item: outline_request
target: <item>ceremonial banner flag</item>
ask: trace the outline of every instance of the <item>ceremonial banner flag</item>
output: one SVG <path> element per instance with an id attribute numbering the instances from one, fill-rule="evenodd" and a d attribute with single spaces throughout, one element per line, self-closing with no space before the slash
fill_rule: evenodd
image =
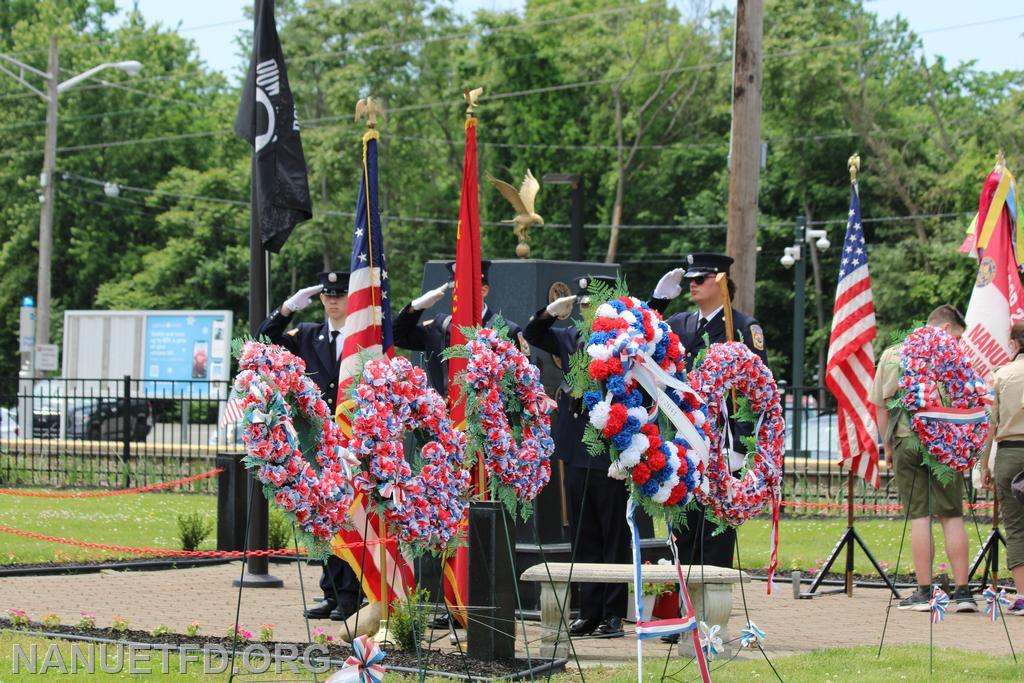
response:
<path id="1" fill-rule="evenodd" d="M 1020 218 L 1017 212 L 1016 184 L 1012 175 L 1004 166 L 999 166 L 986 178 L 979 202 L 979 210 L 974 222 L 975 232 L 968 235 L 978 259 L 978 273 L 966 313 L 967 328 L 961 340 L 961 344 L 976 370 L 992 385 L 992 371 L 1010 361 L 1009 332 L 1012 324 L 1024 318 L 1024 294 L 1011 238 L 1019 229 Z M 1022 246 L 1018 240 L 1018 249 Z"/>
<path id="2" fill-rule="evenodd" d="M 466 139 L 459 219 L 457 231 L 455 274 L 450 332 L 450 346 L 466 344 L 461 328 L 481 325 L 483 306 L 481 264 L 481 254 L 476 147 L 476 119 L 470 114 L 465 123 Z M 466 606 L 468 599 L 468 550 L 463 544 L 456 551 L 455 558 L 446 558 L 443 569 L 444 577 L 445 600 L 453 615 L 465 627 L 467 619 Z M 467 359 L 453 357 L 449 362 L 449 387 L 448 392 L 451 420 L 457 426 L 465 428 L 465 406 L 461 399 L 456 377 L 466 368 Z M 479 468 L 473 475 L 474 492 L 486 493 L 486 481 Z"/>
<path id="3" fill-rule="evenodd" d="M 879 436 L 874 405 L 867 398 L 875 376 L 873 344 L 877 331 L 866 244 L 863 231 L 857 184 L 853 182 L 836 295 L 826 371 L 826 383 L 838 402 L 838 426 L 842 465 L 877 489 L 879 485 L 878 464 L 878 444 Z"/>
<path id="4" fill-rule="evenodd" d="M 263 248 L 271 252 L 279 252 L 297 223 L 310 219 L 312 214 L 306 167 L 295 106 L 290 89 L 283 55 L 275 24 L 273 0 L 256 0 L 252 56 L 234 126 L 235 133 L 253 145 L 252 185 L 254 220 L 258 220 Z"/>
<path id="5" fill-rule="evenodd" d="M 346 435 L 352 435 L 347 412 L 352 405 L 347 396 L 347 391 L 365 361 L 375 357 L 394 356 L 388 276 L 384 258 L 383 237 L 378 204 L 378 167 L 377 148 L 379 133 L 371 128 L 363 135 L 363 172 L 357 198 L 346 317 L 338 386 L 336 419 Z M 381 567 L 379 547 L 381 523 L 376 513 L 367 510 L 365 498 L 361 495 L 356 497 L 350 510 L 351 529 L 343 529 L 332 543 L 336 555 L 345 560 L 361 580 L 363 591 L 372 603 L 383 599 L 388 606 L 396 597 L 404 597 L 413 583 L 412 564 L 402 555 L 394 537 L 387 540 L 386 566 Z M 388 587 L 388 595 L 381 596 L 382 571 Z"/>

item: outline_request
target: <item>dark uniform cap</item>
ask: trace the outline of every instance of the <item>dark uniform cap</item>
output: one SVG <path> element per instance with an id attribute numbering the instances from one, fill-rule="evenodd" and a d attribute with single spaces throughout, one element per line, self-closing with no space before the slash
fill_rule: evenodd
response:
<path id="1" fill-rule="evenodd" d="M 338 296 L 347 294 L 349 285 L 349 273 L 344 271 L 331 271 L 318 273 L 318 278 L 323 288 L 322 293 L 329 296 Z"/>
<path id="2" fill-rule="evenodd" d="M 588 293 L 588 289 L 591 282 L 597 281 L 602 283 L 606 286 L 614 289 L 617 284 L 617 277 L 606 275 L 588 275 L 577 278 L 577 284 L 578 288 L 577 295 L 583 295 Z"/>
<path id="3" fill-rule="evenodd" d="M 686 271 L 684 275 L 685 278 L 697 277 L 703 275 L 723 273 L 729 274 L 729 269 L 734 261 L 733 258 L 722 254 L 707 252 L 694 252 L 686 256 Z"/>
<path id="4" fill-rule="evenodd" d="M 481 260 L 481 268 L 482 284 L 488 285 L 488 272 L 492 262 L 488 260 Z M 453 281 L 455 276 L 455 261 L 450 261 L 445 264 L 450 273 L 450 280 Z"/>

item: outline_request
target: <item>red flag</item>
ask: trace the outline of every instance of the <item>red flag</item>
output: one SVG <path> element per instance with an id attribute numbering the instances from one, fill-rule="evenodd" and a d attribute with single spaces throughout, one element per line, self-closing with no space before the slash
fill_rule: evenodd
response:
<path id="1" fill-rule="evenodd" d="M 470 114 L 465 123 L 466 138 L 462 186 L 456 248 L 455 275 L 450 332 L 450 346 L 463 345 L 466 341 L 461 328 L 481 325 L 483 305 L 481 266 L 481 243 L 478 198 L 478 181 L 476 151 L 476 119 Z M 455 558 L 446 558 L 444 564 L 445 600 L 453 615 L 465 628 L 467 620 L 466 605 L 468 601 L 468 551 L 464 544 L 456 550 Z M 460 396 L 456 380 L 467 364 L 466 359 L 452 358 L 449 362 L 449 385 L 448 396 L 452 423 L 461 428 L 465 428 L 465 405 Z M 486 490 L 486 479 L 481 464 L 473 474 L 474 489 L 483 497 Z"/>

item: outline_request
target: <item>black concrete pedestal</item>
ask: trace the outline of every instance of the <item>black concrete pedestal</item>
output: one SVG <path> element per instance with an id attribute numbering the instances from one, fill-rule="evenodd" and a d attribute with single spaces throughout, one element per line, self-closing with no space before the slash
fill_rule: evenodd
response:
<path id="1" fill-rule="evenodd" d="M 468 656 L 484 661 L 515 657 L 515 624 L 516 614 L 515 581 L 513 561 L 514 552 L 512 535 L 514 527 L 503 504 L 495 501 L 471 503 L 469 515 L 469 606 L 469 620 L 467 628 Z"/>

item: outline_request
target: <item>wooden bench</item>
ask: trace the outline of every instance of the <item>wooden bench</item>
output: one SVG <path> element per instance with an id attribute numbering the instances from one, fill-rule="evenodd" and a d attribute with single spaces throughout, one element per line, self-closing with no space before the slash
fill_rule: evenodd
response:
<path id="1" fill-rule="evenodd" d="M 596 583 L 632 583 L 634 568 L 629 564 L 549 563 L 531 566 L 520 576 L 523 581 L 539 582 L 542 586 L 540 599 L 542 632 L 541 645 L 542 657 L 568 657 L 569 595 L 569 583 L 591 582 Z M 682 566 L 683 576 L 688 578 L 687 589 L 698 620 L 721 627 L 720 635 L 725 642 L 729 640 L 727 625 L 731 614 L 733 585 L 741 580 L 749 582 L 749 576 L 737 570 L 711 566 Z M 655 582 L 676 582 L 677 576 L 675 567 L 662 565 L 643 565 L 643 580 Z M 680 654 L 693 655 L 692 638 L 680 638 Z"/>

